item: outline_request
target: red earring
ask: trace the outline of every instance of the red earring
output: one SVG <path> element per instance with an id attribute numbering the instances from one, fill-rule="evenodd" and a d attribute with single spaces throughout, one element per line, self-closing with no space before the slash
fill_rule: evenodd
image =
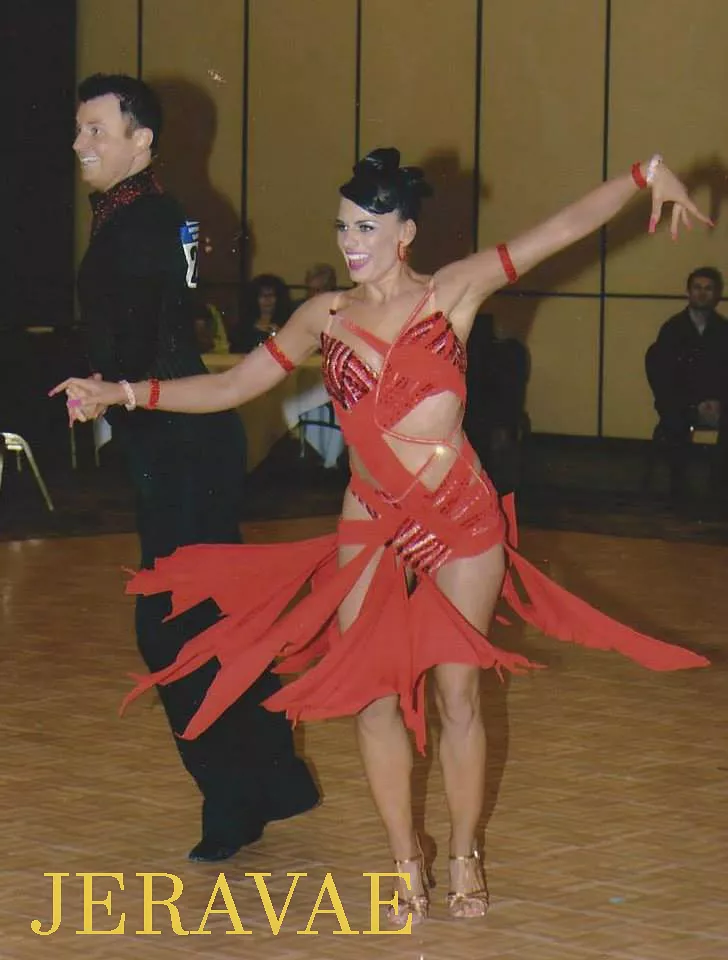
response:
<path id="1" fill-rule="evenodd" d="M 408 252 L 408 246 L 402 241 L 400 241 L 397 246 L 397 257 L 400 262 L 404 262 L 407 260 Z"/>

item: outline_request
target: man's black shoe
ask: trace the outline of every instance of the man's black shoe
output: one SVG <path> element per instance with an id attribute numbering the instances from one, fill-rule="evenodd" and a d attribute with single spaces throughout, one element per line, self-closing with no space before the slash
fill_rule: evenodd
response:
<path id="1" fill-rule="evenodd" d="M 225 842 L 204 836 L 200 841 L 188 854 L 188 859 L 193 862 L 216 862 L 226 860 L 238 853 L 241 848 L 254 843 L 262 837 L 265 824 L 261 823 L 259 827 L 251 831 L 243 838 L 235 842 Z"/>

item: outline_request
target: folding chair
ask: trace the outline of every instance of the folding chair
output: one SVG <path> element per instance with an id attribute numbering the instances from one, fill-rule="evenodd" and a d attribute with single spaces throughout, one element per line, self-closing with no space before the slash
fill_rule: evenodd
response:
<path id="1" fill-rule="evenodd" d="M 307 445 L 311 444 L 323 458 L 325 462 L 330 455 L 331 451 L 326 449 L 322 443 L 316 443 L 314 439 L 315 433 L 312 435 L 309 431 L 313 428 L 322 431 L 333 431 L 341 435 L 341 429 L 336 420 L 332 404 L 328 403 L 299 416 L 297 426 L 300 444 L 299 453 L 300 458 L 305 458 Z M 343 450 L 343 439 L 334 449 L 337 455 Z"/>
<path id="2" fill-rule="evenodd" d="M 17 434 L 9 432 L 0 432 L 0 437 L 3 441 L 0 447 L 0 489 L 2 485 L 5 451 L 16 453 L 16 463 L 18 472 L 22 472 L 22 460 L 21 455 L 25 455 L 40 489 L 49 511 L 54 511 L 54 506 L 46 486 L 41 475 L 30 447 L 26 440 Z"/>

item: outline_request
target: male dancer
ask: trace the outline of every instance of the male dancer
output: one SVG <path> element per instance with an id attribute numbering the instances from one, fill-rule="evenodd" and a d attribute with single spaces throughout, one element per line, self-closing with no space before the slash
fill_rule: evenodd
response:
<path id="1" fill-rule="evenodd" d="M 79 298 L 91 371 L 107 380 L 172 379 L 205 372 L 194 337 L 197 227 L 162 189 L 150 167 L 163 121 L 159 102 L 147 84 L 125 75 L 95 75 L 80 83 L 75 147 L 84 180 L 92 189 L 93 226 L 90 243 L 78 273 Z M 158 415 L 130 407 L 107 412 L 114 436 L 120 440 L 135 491 L 143 568 L 183 545 L 206 543 L 239 543 L 239 500 L 245 469 L 245 438 L 241 422 L 233 411 L 201 417 L 176 414 Z M 183 762 L 203 795 L 201 840 L 188 855 L 193 861 L 222 861 L 260 837 L 267 822 L 305 812 L 318 802 L 318 792 L 304 763 L 295 754 L 290 726 L 283 714 L 270 712 L 257 705 L 280 687 L 280 680 L 267 670 L 253 689 L 239 700 L 198 740 L 175 740 Z M 170 609 L 170 599 L 164 595 L 137 599 L 136 620 L 138 647 L 151 672 L 171 663 L 185 642 L 219 619 L 219 608 L 209 599 L 178 620 L 163 622 Z M 198 707 L 219 667 L 211 661 L 204 669 L 158 691 L 174 734 L 181 733 Z"/>

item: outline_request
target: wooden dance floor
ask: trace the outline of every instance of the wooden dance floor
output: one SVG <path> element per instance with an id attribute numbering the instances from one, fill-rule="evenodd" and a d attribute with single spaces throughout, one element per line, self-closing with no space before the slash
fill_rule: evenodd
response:
<path id="1" fill-rule="evenodd" d="M 269 826 L 262 841 L 223 865 L 192 865 L 184 857 L 198 838 L 198 797 L 179 762 L 155 696 L 134 704 L 125 718 L 118 719 L 117 706 L 139 664 L 132 635 L 132 602 L 122 594 L 123 568 L 137 562 L 133 536 L 0 543 L 2 625 L 0 808 L 3 840 L 0 939 L 1 960 L 242 958 L 256 956 L 269 960 L 388 958 L 460 960 L 719 960 L 728 958 L 728 702 L 727 690 L 728 548 L 526 530 L 523 551 L 558 580 L 613 614 L 668 639 L 680 639 L 714 659 L 713 669 L 654 675 L 612 655 L 590 653 L 545 639 L 516 625 L 497 628 L 497 641 L 526 651 L 550 668 L 501 686 L 493 677 L 484 677 L 489 753 L 487 860 L 492 906 L 486 921 L 451 921 L 445 913 L 447 834 L 442 787 L 437 765 L 418 765 L 417 800 L 440 851 L 432 921 L 406 935 L 371 934 L 370 880 L 362 874 L 390 869 L 382 831 L 370 804 L 349 719 L 308 727 L 297 732 L 325 793 L 324 805 L 301 819 Z M 258 525 L 247 530 L 249 540 L 298 538 L 331 529 L 333 520 Z M 272 932 L 253 873 L 266 873 L 273 908 L 279 915 L 295 872 L 300 874 L 277 937 Z M 43 937 L 30 928 L 52 929 L 51 873 L 63 874 L 59 930 Z M 177 896 L 178 934 L 166 906 L 144 907 L 144 882 L 151 885 L 147 900 Z M 332 912 L 332 892 L 340 897 L 339 915 L 325 911 L 310 919 L 323 886 L 320 908 Z M 342 922 L 358 933 L 334 936 Z M 217 896 L 202 927 L 216 885 Z"/>

